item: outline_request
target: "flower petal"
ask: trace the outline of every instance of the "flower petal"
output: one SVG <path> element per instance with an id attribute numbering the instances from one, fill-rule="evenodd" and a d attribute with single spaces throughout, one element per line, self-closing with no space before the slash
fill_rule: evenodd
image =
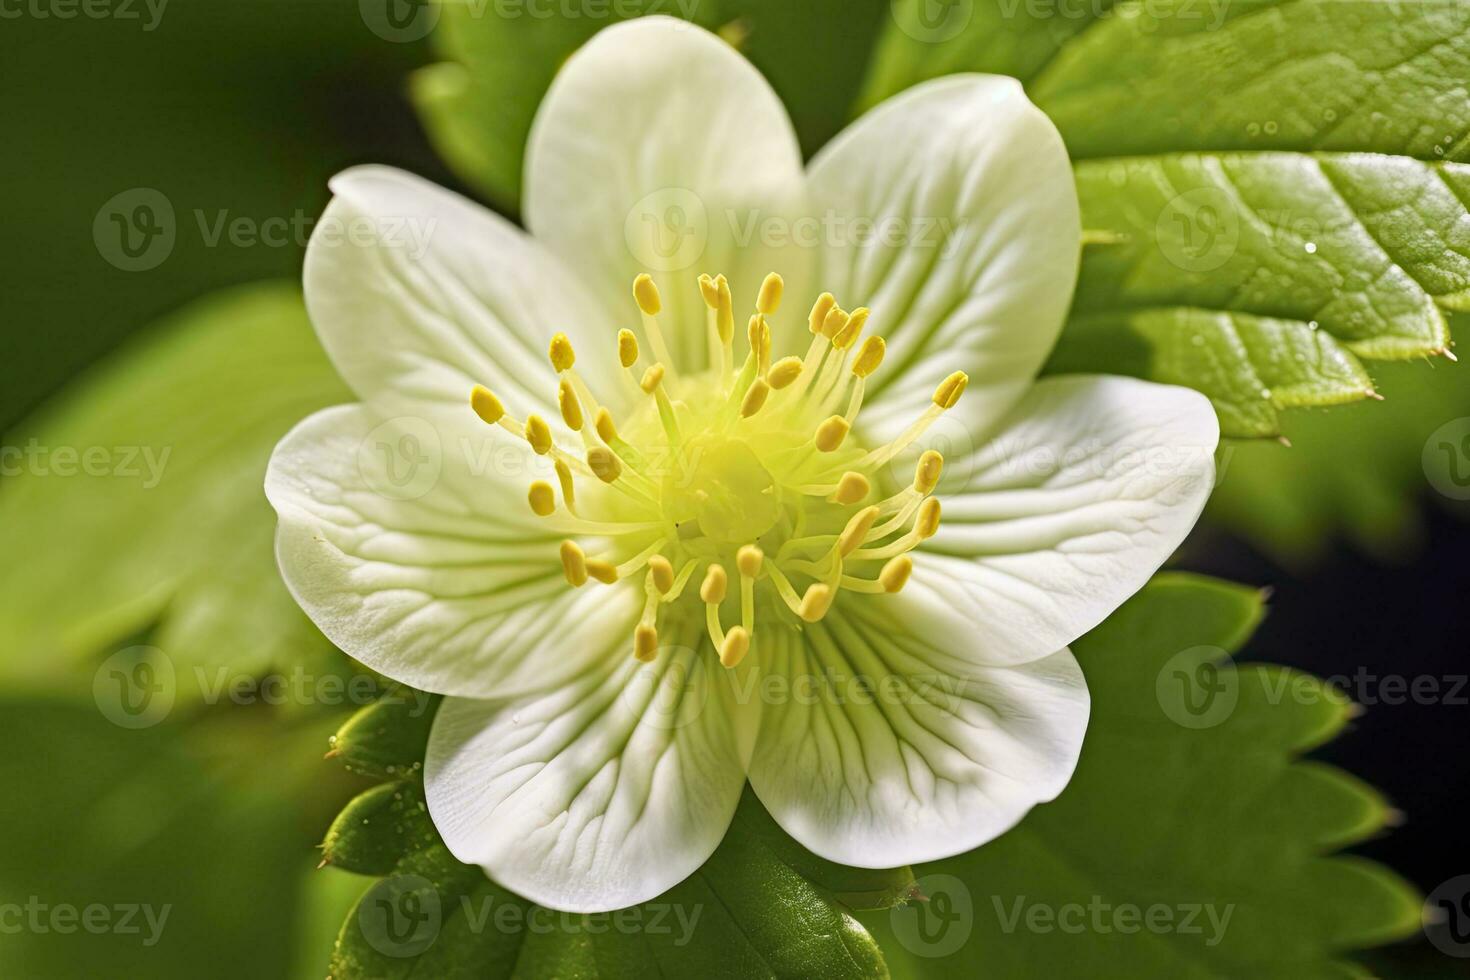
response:
<path id="1" fill-rule="evenodd" d="M 339 372 L 361 398 L 389 414 L 447 412 L 469 418 L 468 399 L 472 384 L 482 383 L 498 393 L 513 413 L 548 412 L 554 419 L 556 378 L 546 354 L 552 334 L 561 329 L 580 341 L 578 365 L 598 394 L 617 395 L 614 329 L 604 307 L 595 304 L 561 262 L 507 221 L 470 201 L 405 172 L 368 165 L 339 173 L 329 185 L 335 194 L 313 232 L 306 255 L 304 277 L 307 307 L 323 344 Z"/>
<path id="2" fill-rule="evenodd" d="M 574 912 L 597 912 L 626 907 L 655 897 L 697 870 L 717 847 L 731 822 L 744 785 L 750 738 L 741 736 L 740 718 L 755 715 L 734 710 L 732 680 L 694 627 L 685 631 L 650 664 L 637 663 L 628 653 L 635 614 L 585 641 L 598 652 L 598 664 L 557 691 L 513 701 L 446 700 L 434 724 L 425 765 L 425 786 L 431 815 L 451 852 L 463 862 L 481 865 L 494 880 L 544 906 Z"/>
<path id="3" fill-rule="evenodd" d="M 1033 805 L 1053 798 L 1067 785 L 1079 755 L 1091 703 L 1081 671 L 1068 650 L 1018 667 L 969 667 L 952 674 L 951 665 L 964 662 L 963 635 L 937 638 L 924 622 L 895 620 L 889 601 L 860 599 L 806 629 L 805 636 L 773 634 L 762 654 L 762 666 L 781 680 L 762 679 L 766 707 L 750 774 L 751 785 L 778 823 L 807 848 L 826 859 L 861 867 L 891 867 L 938 859 L 971 850 L 1010 829 Z"/>
<path id="4" fill-rule="evenodd" d="M 695 281 L 700 272 L 728 276 L 738 310 L 751 311 L 763 276 L 774 269 L 788 278 L 788 304 L 800 304 L 806 295 L 811 249 L 783 251 L 758 235 L 758 222 L 797 210 L 803 186 L 802 161 L 793 128 L 780 101 L 762 75 L 725 42 L 692 24 L 666 17 L 646 17 L 604 29 L 566 63 L 542 103 L 527 148 L 525 207 L 527 227 L 595 285 L 598 297 L 616 317 L 638 319 L 630 288 L 636 274 L 650 272 L 661 287 L 664 309 L 662 321 L 677 366 L 697 370 L 708 366 L 706 312 Z M 737 331 L 744 336 L 744 315 L 737 319 Z"/>
<path id="5" fill-rule="evenodd" d="M 888 341 L 888 360 L 870 382 L 863 422 L 879 437 L 892 437 L 926 406 L 938 382 L 955 370 L 967 371 L 971 384 L 957 412 L 969 427 L 982 426 L 998 417 L 1026 390 L 1056 342 L 1070 301 L 1079 263 L 1080 220 L 1071 167 L 1060 136 L 1045 115 L 1028 101 L 1016 79 L 966 74 L 918 85 L 871 110 L 819 153 L 811 166 L 809 192 L 830 227 L 820 282 L 843 303 L 871 308 L 870 326 Z"/>
<path id="6" fill-rule="evenodd" d="M 632 587 L 571 590 L 562 577 L 556 537 L 532 514 L 524 498 L 524 486 L 547 464 L 486 427 L 458 430 L 411 415 L 383 421 L 364 405 L 330 408 L 306 419 L 277 445 L 267 472 L 266 493 L 278 513 L 277 555 L 286 584 L 311 620 L 346 653 L 385 675 L 429 691 L 472 697 L 507 696 L 564 682 L 588 667 L 607 620 L 639 608 L 639 595 Z"/>
<path id="7" fill-rule="evenodd" d="M 1090 630 L 1146 583 L 1192 529 L 1212 488 L 1219 425 L 1209 400 L 1194 390 L 1117 377 L 1069 376 L 1040 380 L 977 452 L 947 461 L 939 489 L 944 515 L 938 534 L 924 543 L 909 585 L 897 599 L 909 616 L 943 635 L 975 637 L 970 646 L 976 663 L 1017 664 L 1047 655 Z"/>

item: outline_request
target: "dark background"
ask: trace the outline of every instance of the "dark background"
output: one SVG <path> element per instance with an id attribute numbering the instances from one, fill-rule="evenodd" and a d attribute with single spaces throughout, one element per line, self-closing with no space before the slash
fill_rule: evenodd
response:
<path id="1" fill-rule="evenodd" d="M 325 0 L 172 0 L 156 32 L 119 20 L 0 19 L 0 98 L 4 121 L 0 198 L 7 232 L 0 239 L 5 280 L 0 295 L 0 430 L 7 430 L 78 373 L 160 315 L 223 286 L 270 277 L 297 279 L 301 248 L 207 246 L 194 222 L 193 209 L 253 218 L 317 214 L 326 201 L 325 179 L 350 164 L 372 161 L 398 165 L 450 186 L 458 186 L 428 144 L 404 95 L 406 73 L 433 59 L 426 43 L 387 44 L 365 28 L 354 3 Z M 1383 564 L 1341 544 L 1306 569 L 1287 570 L 1230 534 L 1205 526 L 1182 558 L 1186 568 L 1274 589 L 1270 614 L 1242 658 L 1289 664 L 1324 676 L 1355 671 L 1448 679 L 1467 674 L 1466 628 L 1470 626 L 1470 527 L 1436 507 L 1426 488 L 1424 545 L 1401 564 Z M 1400 871 L 1424 891 L 1470 869 L 1470 852 L 1461 829 L 1470 755 L 1465 751 L 1466 705 L 1371 704 L 1341 737 L 1317 753 L 1381 789 L 1404 814 L 1403 826 L 1355 849 Z M 142 185 L 167 194 L 178 213 L 179 240 L 166 263 L 146 275 L 121 272 L 101 259 L 91 237 L 92 216 L 113 194 Z M 1383 954 L 1407 975 L 1430 976 L 1456 965 L 1420 944 Z M 302 820 L 304 840 L 321 828 Z"/>

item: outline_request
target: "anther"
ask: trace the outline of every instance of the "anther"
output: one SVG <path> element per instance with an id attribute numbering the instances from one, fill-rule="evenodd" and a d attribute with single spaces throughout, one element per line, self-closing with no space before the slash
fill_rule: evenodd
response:
<path id="1" fill-rule="evenodd" d="M 645 273 L 639 275 L 635 278 L 633 287 L 635 299 L 641 311 L 648 316 L 657 316 L 661 311 L 661 300 L 659 291 L 651 276 Z"/>
<path id="2" fill-rule="evenodd" d="M 815 446 L 819 452 L 828 453 L 832 452 L 839 448 L 850 430 L 850 425 L 843 416 L 833 415 L 826 419 L 818 426 L 814 438 Z"/>
<path id="3" fill-rule="evenodd" d="M 737 568 L 743 577 L 754 579 L 758 578 L 762 568 L 765 553 L 756 545 L 745 545 L 738 550 L 736 558 Z"/>
<path id="4" fill-rule="evenodd" d="M 845 329 L 850 321 L 850 314 L 834 306 L 826 315 L 820 329 L 820 333 L 830 341 Z"/>
<path id="5" fill-rule="evenodd" d="M 654 363 L 644 373 L 640 381 L 640 386 L 645 393 L 652 394 L 661 384 L 665 374 L 665 367 L 660 363 Z"/>
<path id="6" fill-rule="evenodd" d="M 831 587 L 823 583 L 815 583 L 809 587 L 801 599 L 798 613 L 802 619 L 808 622 L 816 622 L 822 619 L 831 607 L 835 594 Z"/>
<path id="7" fill-rule="evenodd" d="M 539 516 L 545 517 L 551 515 L 555 509 L 555 497 L 553 489 L 547 481 L 535 481 L 530 484 L 528 495 L 528 502 L 533 512 Z"/>
<path id="8" fill-rule="evenodd" d="M 870 310 L 864 307 L 856 310 L 851 313 L 846 324 L 833 339 L 833 346 L 840 350 L 846 350 L 852 346 L 861 334 L 870 315 Z"/>
<path id="9" fill-rule="evenodd" d="M 817 299 L 809 315 L 809 330 L 814 335 L 822 333 L 822 328 L 828 314 L 836 305 L 835 297 L 830 293 L 823 293 Z"/>
<path id="10" fill-rule="evenodd" d="M 803 366 L 802 358 L 794 356 L 789 356 L 776 361 L 770 368 L 767 379 L 772 389 L 779 390 L 786 388 L 800 376 Z"/>
<path id="11" fill-rule="evenodd" d="M 639 358 L 639 348 L 637 339 L 633 332 L 627 329 L 621 329 L 618 334 L 618 354 L 621 365 L 625 368 L 631 368 Z"/>
<path id="12" fill-rule="evenodd" d="M 709 309 L 715 312 L 719 307 L 719 290 L 713 277 L 707 274 L 702 274 L 697 278 L 702 298 Z"/>
<path id="13" fill-rule="evenodd" d="M 867 497 L 871 488 L 869 479 L 862 474 L 854 471 L 846 471 L 840 479 L 835 490 L 829 499 L 833 502 L 845 506 L 857 503 Z"/>
<path id="14" fill-rule="evenodd" d="M 968 383 L 968 376 L 963 371 L 956 371 L 944 379 L 936 389 L 932 398 L 934 405 L 946 410 L 952 408 L 958 402 Z"/>
<path id="15" fill-rule="evenodd" d="M 564 460 L 559 458 L 554 461 L 554 467 L 567 509 L 575 515 L 575 499 L 573 478 L 570 468 Z"/>
<path id="16" fill-rule="evenodd" d="M 634 652 L 636 659 L 642 662 L 651 662 L 656 656 L 658 648 L 658 634 L 655 626 L 640 623 L 635 629 L 634 638 Z"/>
<path id="17" fill-rule="evenodd" d="M 525 437 L 537 455 L 545 455 L 552 449 L 552 435 L 546 421 L 537 415 L 529 415 L 525 423 Z"/>
<path id="18" fill-rule="evenodd" d="M 723 343 L 728 344 L 733 340 L 734 322 L 733 300 L 728 283 L 724 275 L 719 275 L 714 279 L 718 294 L 717 319 L 717 333 Z"/>
<path id="19" fill-rule="evenodd" d="M 488 389 L 477 384 L 471 391 L 471 406 L 475 413 L 485 422 L 492 425 L 498 423 L 505 414 L 504 406 L 496 396 Z"/>
<path id="20" fill-rule="evenodd" d="M 600 559 L 587 559 L 586 564 L 587 573 L 593 578 L 604 584 L 611 585 L 618 581 L 618 574 L 615 566 L 610 562 Z"/>
<path id="21" fill-rule="evenodd" d="M 563 377 L 558 385 L 557 399 L 563 420 L 570 429 L 580 432 L 585 424 L 580 402 L 570 381 Z"/>
<path id="22" fill-rule="evenodd" d="M 674 570 L 669 560 L 664 555 L 653 555 L 648 561 L 648 566 L 654 586 L 660 594 L 666 595 L 674 588 Z"/>
<path id="23" fill-rule="evenodd" d="M 741 626 L 734 626 L 726 633 L 724 641 L 720 649 L 720 663 L 727 668 L 734 668 L 741 662 L 748 652 L 750 647 L 750 634 Z"/>
<path id="24" fill-rule="evenodd" d="M 907 555 L 900 555 L 888 561 L 881 570 L 878 579 L 885 591 L 891 594 L 900 592 L 909 579 L 913 569 L 913 560 Z"/>
<path id="25" fill-rule="evenodd" d="M 913 489 L 919 493 L 926 495 L 932 492 L 937 484 L 942 473 L 943 457 L 938 451 L 930 449 L 922 453 L 916 466 Z"/>
<path id="26" fill-rule="evenodd" d="M 702 601 L 709 604 L 718 604 L 723 602 L 726 596 L 728 583 L 727 574 L 723 566 L 718 564 L 711 564 L 708 569 L 700 588 L 700 596 Z"/>
<path id="27" fill-rule="evenodd" d="M 566 580 L 572 587 L 580 587 L 586 583 L 588 578 L 588 572 L 586 556 L 582 548 L 571 540 L 564 540 L 560 547 L 560 555 Z"/>
<path id="28" fill-rule="evenodd" d="M 741 404 L 740 413 L 743 418 L 749 418 L 759 412 L 765 403 L 771 390 L 771 385 L 761 378 L 756 378 L 751 384 L 747 390 Z"/>
<path id="29" fill-rule="evenodd" d="M 600 408 L 594 419 L 594 427 L 599 437 L 610 444 L 618 439 L 618 434 L 610 412 L 605 408 Z"/>
<path id="30" fill-rule="evenodd" d="M 783 295 L 784 287 L 784 282 L 781 276 L 773 272 L 767 275 L 762 284 L 758 296 L 756 307 L 759 313 L 765 316 L 774 315 L 779 309 Z"/>
<path id="31" fill-rule="evenodd" d="M 882 337 L 874 335 L 867 338 L 859 349 L 852 366 L 852 373 L 859 378 L 866 378 L 875 372 L 883 361 L 886 349 L 886 344 Z"/>
<path id="32" fill-rule="evenodd" d="M 620 477 L 622 469 L 621 463 L 612 451 L 604 447 L 592 447 L 587 454 L 587 462 L 594 475 L 605 483 L 613 483 Z"/>
<path id="33" fill-rule="evenodd" d="M 913 529 L 913 533 L 921 540 L 930 538 L 938 531 L 941 515 L 941 507 L 939 499 L 931 496 L 926 498 L 919 508 Z"/>
<path id="34" fill-rule="evenodd" d="M 555 370 L 559 373 L 569 370 L 573 367 L 575 360 L 575 354 L 571 343 L 566 334 L 558 332 L 553 337 L 549 346 L 549 358 Z"/>
<path id="35" fill-rule="evenodd" d="M 844 557 L 848 556 L 862 544 L 871 530 L 880 513 L 880 508 L 874 505 L 870 505 L 857 513 L 850 519 L 839 537 L 837 545 L 840 554 Z"/>

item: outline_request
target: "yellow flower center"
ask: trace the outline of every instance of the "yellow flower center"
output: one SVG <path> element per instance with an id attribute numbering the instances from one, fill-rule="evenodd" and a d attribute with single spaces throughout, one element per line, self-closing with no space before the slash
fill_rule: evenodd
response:
<path id="1" fill-rule="evenodd" d="M 559 548 L 566 579 L 573 588 L 641 576 L 645 606 L 633 636 L 634 655 L 647 662 L 657 656 L 660 619 L 702 606 L 707 630 L 724 666 L 738 665 L 756 642 L 757 629 L 794 628 L 823 619 L 842 593 L 896 593 L 907 583 L 913 564 L 907 553 L 938 530 L 940 507 L 934 493 L 943 459 L 933 450 L 920 454 L 911 484 L 874 501 L 883 469 L 959 399 L 969 379 L 957 371 L 938 385 L 929 407 L 897 440 L 866 450 L 850 435 L 863 403 L 866 380 L 882 363 L 885 342 L 875 334 L 862 338 L 869 311 L 844 311 L 829 292 L 818 297 L 807 319 L 812 339 L 806 354 L 772 360 L 770 323 L 782 304 L 783 280 L 773 273 L 762 284 L 746 333 L 747 355 L 738 367 L 734 360 L 734 308 L 726 278 L 701 276 L 698 283 L 708 311 L 711 364 L 699 373 L 677 374 L 659 323 L 662 301 L 651 276 L 638 276 L 632 288 L 654 360 L 644 366 L 637 335 L 622 329 L 616 339 L 626 387 L 638 406 L 621 421 L 600 403 L 576 371 L 573 345 L 563 333 L 552 339 L 548 356 L 559 377 L 556 401 L 563 421 L 583 442 L 576 451 L 558 445 L 543 417 L 513 418 L 492 391 L 476 386 L 470 404 L 482 421 L 500 426 L 553 461 L 561 496 L 548 481 L 533 481 L 528 494 L 530 509 L 568 537 Z M 591 555 L 580 542 L 596 542 Z"/>

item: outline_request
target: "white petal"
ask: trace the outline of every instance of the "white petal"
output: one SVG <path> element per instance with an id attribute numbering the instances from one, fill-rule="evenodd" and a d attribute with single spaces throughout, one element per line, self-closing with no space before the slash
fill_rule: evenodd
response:
<path id="1" fill-rule="evenodd" d="M 737 308 L 737 334 L 742 337 L 763 276 L 777 270 L 787 278 L 789 296 L 782 323 L 805 316 L 799 304 L 811 302 L 805 269 L 816 259 L 809 248 L 783 251 L 752 225 L 797 209 L 803 183 L 801 154 L 785 108 L 760 74 L 725 42 L 692 24 L 666 17 L 647 17 L 604 29 L 566 63 L 542 103 L 527 148 L 525 207 L 528 228 L 596 286 L 598 298 L 620 317 L 639 322 L 630 287 L 636 274 L 649 272 L 660 286 L 664 308 L 662 323 L 677 365 L 699 369 L 707 365 L 707 316 L 695 281 L 698 273 L 724 273 L 730 280 Z"/>
<path id="2" fill-rule="evenodd" d="M 741 717 L 756 718 L 733 703 L 732 677 L 691 628 L 647 666 L 632 660 L 629 650 L 634 614 L 587 643 L 599 652 L 599 663 L 558 691 L 514 701 L 446 700 L 435 722 L 425 763 L 425 786 L 431 815 L 450 850 L 463 862 L 481 865 L 493 879 L 525 897 L 554 909 L 581 912 L 614 910 L 656 897 L 698 869 L 723 839 L 743 791 L 749 739 L 739 735 Z"/>
<path id="3" fill-rule="evenodd" d="M 890 601 L 858 597 L 804 633 L 784 635 L 763 652 L 763 667 L 782 680 L 764 679 L 767 703 L 750 775 L 752 787 L 780 825 L 807 848 L 832 861 L 863 867 L 891 867 L 938 859 L 971 850 L 1010 829 L 1033 805 L 1054 798 L 1068 782 L 1078 759 L 1089 712 L 1089 699 L 1082 673 L 1068 650 L 1019 667 L 971 667 L 956 675 L 949 666 L 966 661 L 963 635 L 938 638 L 925 624 L 896 618 Z"/>
<path id="4" fill-rule="evenodd" d="M 381 422 L 365 405 L 328 409 L 307 419 L 284 438 L 271 458 L 265 492 L 278 513 L 277 556 L 288 587 L 313 622 L 346 653 L 386 675 L 428 691 L 466 696 L 506 696 L 561 683 L 592 664 L 606 621 L 640 607 L 638 591 L 629 587 L 572 590 L 564 581 L 555 538 L 529 510 L 524 489 L 546 464 L 485 426 L 458 430 L 409 415 Z"/>
<path id="5" fill-rule="evenodd" d="M 942 635 L 971 636 L 975 663 L 1016 664 L 1044 656 L 1088 632 L 1148 581 L 1192 529 L 1212 488 L 1219 425 L 1208 399 L 1193 390 L 1116 377 L 1068 376 L 1040 380 L 980 449 L 967 458 L 948 458 L 939 491 L 944 517 L 938 534 L 923 544 L 910 584 L 897 599 L 913 622 L 925 622 Z"/>
<path id="6" fill-rule="evenodd" d="M 825 251 L 820 283 L 845 305 L 871 307 L 870 329 L 886 337 L 888 359 L 870 382 L 863 422 L 877 435 L 890 438 L 925 407 L 938 382 L 955 370 L 967 371 L 971 382 L 957 413 L 972 428 L 994 420 L 1025 391 L 1051 350 L 1060 331 L 1075 282 L 1080 252 L 1080 218 L 1070 163 L 1057 129 L 1025 96 L 1019 83 L 1003 76 L 953 76 L 917 86 L 878 106 L 830 143 L 811 164 L 809 191 L 820 212 L 833 220 L 829 234 L 838 246 Z"/>
<path id="7" fill-rule="evenodd" d="M 356 393 L 388 414 L 446 412 L 470 418 L 467 398 L 475 382 L 491 387 L 517 417 L 536 410 L 555 416 L 556 377 L 547 358 L 552 334 L 567 331 L 578 351 L 578 367 L 603 398 L 616 395 L 613 323 L 556 258 L 510 223 L 478 205 L 412 175 L 386 167 L 370 166 L 347 170 L 330 181 L 334 196 L 313 232 L 305 261 L 304 278 L 307 307 L 329 356 Z"/>

